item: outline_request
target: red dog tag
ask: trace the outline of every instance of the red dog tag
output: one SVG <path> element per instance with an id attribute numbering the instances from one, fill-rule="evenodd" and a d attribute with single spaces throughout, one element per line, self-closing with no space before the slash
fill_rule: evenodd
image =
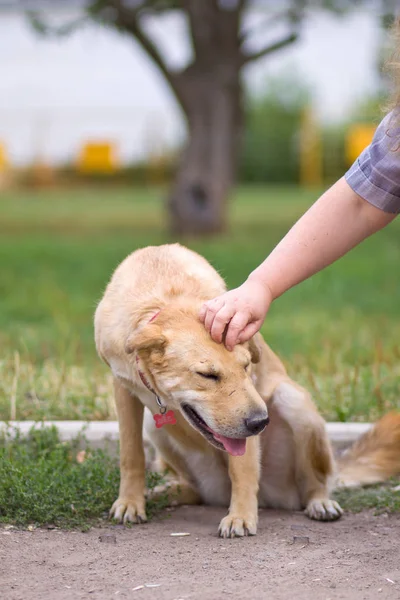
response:
<path id="1" fill-rule="evenodd" d="M 176 424 L 176 418 L 174 412 L 170 410 L 164 414 L 157 414 L 153 415 L 156 424 L 156 428 L 160 428 L 168 424 L 172 425 Z"/>

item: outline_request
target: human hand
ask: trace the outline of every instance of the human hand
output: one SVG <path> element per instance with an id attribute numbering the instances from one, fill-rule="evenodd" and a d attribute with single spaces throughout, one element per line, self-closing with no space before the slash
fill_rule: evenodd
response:
<path id="1" fill-rule="evenodd" d="M 228 350 L 232 350 L 235 345 L 249 340 L 261 327 L 273 299 L 272 294 L 267 285 L 256 279 L 249 279 L 243 284 L 237 288 L 227 292 L 205 303 L 201 309 L 199 316 L 215 342 L 221 343 L 226 328 L 225 345 Z"/>

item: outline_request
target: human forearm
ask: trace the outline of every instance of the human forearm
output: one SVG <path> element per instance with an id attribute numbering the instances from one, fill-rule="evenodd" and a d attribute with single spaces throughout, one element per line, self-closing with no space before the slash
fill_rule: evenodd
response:
<path id="1" fill-rule="evenodd" d="M 205 303 L 199 316 L 215 341 L 221 342 L 225 331 L 225 346 L 232 350 L 235 344 L 249 339 L 260 329 L 272 301 L 289 289 L 335 261 L 363 240 L 389 223 L 396 216 L 375 207 L 355 193 L 345 180 L 341 179 L 325 193 L 293 227 L 268 257 L 248 278 L 241 286 Z"/>
<path id="2" fill-rule="evenodd" d="M 268 288 L 273 299 L 278 297 L 287 290 L 334 262 L 363 240 L 389 223 L 396 215 L 384 212 L 370 204 L 355 193 L 343 178 L 336 183 L 304 214 L 262 264 L 250 274 L 249 281 L 256 280 Z"/>

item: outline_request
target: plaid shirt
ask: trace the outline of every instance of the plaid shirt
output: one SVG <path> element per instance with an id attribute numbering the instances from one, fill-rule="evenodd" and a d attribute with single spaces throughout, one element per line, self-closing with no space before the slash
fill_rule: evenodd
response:
<path id="1" fill-rule="evenodd" d="M 400 213 L 400 126 L 391 124 L 390 121 L 393 114 L 389 113 L 378 126 L 371 144 L 364 150 L 345 175 L 346 181 L 357 194 L 376 207 L 388 213 Z"/>

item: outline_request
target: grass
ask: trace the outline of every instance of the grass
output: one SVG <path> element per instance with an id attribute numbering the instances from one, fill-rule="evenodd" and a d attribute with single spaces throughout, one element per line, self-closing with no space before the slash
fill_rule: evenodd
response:
<path id="1" fill-rule="evenodd" d="M 175 241 L 166 232 L 162 190 L 98 187 L 76 189 L 1 193 L 0 209 L 0 419 L 115 419 L 109 373 L 94 353 L 92 320 L 94 309 L 114 268 L 129 253 L 138 247 Z M 374 420 L 389 409 L 400 407 L 400 321 L 398 317 L 400 296 L 398 269 L 400 254 L 400 224 L 395 222 L 386 229 L 367 241 L 333 266 L 285 295 L 272 307 L 263 329 L 266 339 L 285 361 L 292 376 L 309 388 L 325 418 L 332 420 Z M 292 188 L 240 188 L 232 202 L 229 234 L 206 240 L 187 239 L 181 241 L 206 256 L 225 278 L 230 287 L 240 284 L 248 274 L 270 251 L 292 224 L 317 197 L 318 193 Z"/>
<path id="2" fill-rule="evenodd" d="M 334 493 L 334 497 L 340 504 L 344 510 L 356 513 L 366 509 L 373 509 L 375 514 L 400 512 L 400 480 L 393 479 L 383 484 L 359 488 L 344 488 L 339 490 Z"/>
<path id="3" fill-rule="evenodd" d="M 107 518 L 108 512 L 118 493 L 119 469 L 116 459 L 106 451 L 90 448 L 83 435 L 70 442 L 61 442 L 56 428 L 36 426 L 25 436 L 20 435 L 18 429 L 10 428 L 0 436 L 0 522 L 20 527 L 54 526 L 64 528 L 78 528 L 84 531 L 94 525 L 100 525 Z M 356 512 L 366 509 L 374 509 L 375 513 L 400 511 L 400 489 L 392 490 L 400 483 L 393 480 L 384 485 L 361 489 L 342 489 L 335 493 L 335 497 L 347 511 Z M 147 500 L 146 511 L 150 519 L 168 505 L 168 495 L 162 494 Z M 148 472 L 146 484 L 148 491 L 163 481 L 160 475 Z"/>
<path id="4" fill-rule="evenodd" d="M 90 448 L 82 436 L 70 442 L 61 442 L 56 428 L 35 427 L 31 429 L 29 435 L 22 437 L 16 429 L 10 429 L 0 436 L 0 522 L 11 523 L 20 526 L 32 525 L 36 526 L 51 525 L 66 528 L 78 528 L 85 529 L 107 517 L 109 509 L 118 495 L 119 477 L 119 467 L 116 459 L 110 454 L 104 451 Z M 147 514 L 149 518 L 167 505 L 168 497 L 162 495 L 147 501 Z M 149 473 L 146 481 L 148 490 L 153 490 L 155 486 L 162 482 L 162 477 L 154 473 Z"/>
<path id="5" fill-rule="evenodd" d="M 93 341 L 92 312 L 115 266 L 137 247 L 174 241 L 166 232 L 163 190 L 89 187 L 64 190 L 1 193 L 0 211 L 0 419 L 115 419 L 109 372 L 96 356 Z M 400 408 L 400 325 L 399 314 L 400 292 L 398 269 L 400 254 L 400 224 L 395 222 L 333 266 L 288 293 L 273 305 L 262 333 L 286 363 L 292 376 L 311 390 L 324 417 L 331 420 L 374 420 L 391 408 Z M 114 458 L 104 452 L 87 448 L 84 463 L 77 462 L 77 453 L 84 440 L 61 444 L 56 430 L 34 429 L 27 439 L 9 436 L 0 439 L 0 520 L 18 525 L 43 524 L 84 528 L 104 517 L 117 495 L 119 472 Z M 230 287 L 240 284 L 319 194 L 295 188 L 240 188 L 232 202 L 229 234 L 206 240 L 186 239 L 182 242 L 206 256 L 225 278 Z M 400 511 L 400 492 L 393 492 L 394 481 L 382 486 L 336 492 L 336 496 L 346 509 L 356 511 L 366 507 L 381 511 Z M 158 482 L 150 479 L 150 489 Z M 150 513 L 158 507 L 149 504 Z"/>

